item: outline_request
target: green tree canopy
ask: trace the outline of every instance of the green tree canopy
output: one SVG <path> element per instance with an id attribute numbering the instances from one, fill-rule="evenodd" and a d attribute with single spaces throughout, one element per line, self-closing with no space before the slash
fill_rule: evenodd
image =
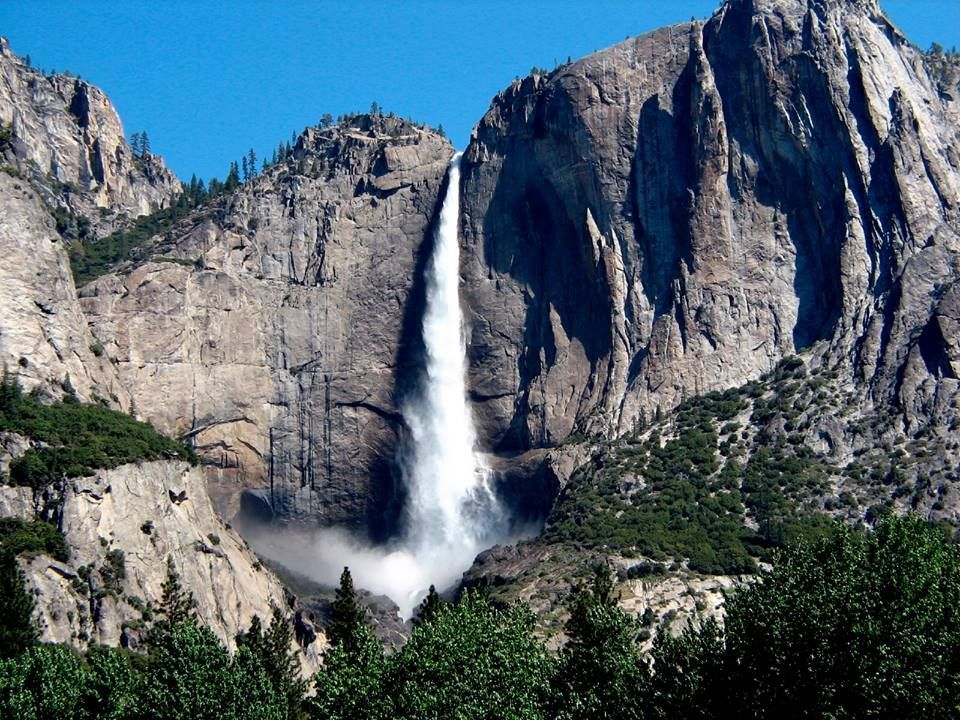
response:
<path id="1" fill-rule="evenodd" d="M 241 647 L 233 657 L 209 629 L 197 626 L 193 620 L 188 620 L 173 627 L 152 644 L 149 666 L 145 675 L 146 683 L 143 694 L 143 717 L 147 720 L 195 720 L 199 718 L 216 718 L 220 720 L 283 720 L 287 717 L 284 700 L 277 696 L 265 671 L 248 648 Z"/>
<path id="2" fill-rule="evenodd" d="M 553 664 L 544 647 L 533 635 L 535 619 L 527 606 L 517 604 L 502 610 L 494 607 L 477 591 L 467 591 L 456 605 L 440 604 L 431 620 L 418 624 L 400 652 L 392 657 L 388 669 L 387 687 L 393 700 L 392 717 L 415 719 L 426 718 L 466 720 L 521 720 L 545 718 L 544 711 L 553 673 Z"/>
<path id="3" fill-rule="evenodd" d="M 272 686 L 274 693 L 285 702 L 286 709 L 286 717 L 292 719 L 305 717 L 303 699 L 307 689 L 307 684 L 301 677 L 299 659 L 293 644 L 293 635 L 289 623 L 278 608 L 274 608 L 269 629 L 264 633 L 259 617 L 254 616 L 249 632 L 241 633 L 237 638 L 238 648 L 246 648 L 263 668 Z"/>
<path id="4" fill-rule="evenodd" d="M 709 708 L 713 714 L 700 717 L 785 718 L 954 718 L 960 713 L 960 552 L 941 530 L 917 518 L 889 516 L 872 533 L 838 525 L 832 534 L 819 540 L 802 542 L 783 554 L 758 581 L 743 588 L 728 601 L 723 640 L 714 624 L 659 644 L 654 655 L 655 689 L 651 704 Z M 684 676 L 682 688 L 661 679 Z"/>
<path id="5" fill-rule="evenodd" d="M 569 642 L 560 652 L 553 692 L 553 716 L 559 718 L 593 719 L 606 717 L 629 718 L 641 717 L 641 710 L 636 699 L 647 679 L 647 668 L 639 655 L 636 643 L 639 628 L 635 619 L 625 614 L 617 605 L 612 574 L 606 563 L 596 565 L 589 584 L 575 588 L 569 607 L 570 617 L 566 625 Z"/>

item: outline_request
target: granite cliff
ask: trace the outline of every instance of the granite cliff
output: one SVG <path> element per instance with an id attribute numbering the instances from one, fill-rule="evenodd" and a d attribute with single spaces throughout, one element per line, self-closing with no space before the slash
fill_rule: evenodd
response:
<path id="1" fill-rule="evenodd" d="M 674 26 L 628 41 L 550 73 L 524 78 L 499 95 L 478 125 L 464 159 L 464 299 L 473 316 L 470 382 L 487 445 L 510 451 L 560 442 L 573 431 L 615 436 L 692 395 L 740 384 L 765 372 L 785 355 L 809 348 L 842 364 L 848 381 L 864 388 L 868 403 L 897 403 L 906 426 L 917 427 L 951 406 L 959 360 L 950 330 L 957 311 L 955 293 L 960 154 L 956 98 L 929 75 L 923 57 L 882 14 L 878 3 L 834 0 L 731 0 L 706 21 Z"/>
<path id="2" fill-rule="evenodd" d="M 396 118 L 359 116 L 342 126 L 304 131 L 290 158 L 184 221 L 156 243 L 150 261 L 95 281 L 81 290 L 81 306 L 139 412 L 169 434 L 186 435 L 211 463 L 222 509 L 230 517 L 239 509 L 239 489 L 266 488 L 260 496 L 246 495 L 256 512 L 341 524 L 376 535 L 386 532 L 402 498 L 394 461 L 400 422 L 396 400 L 406 376 L 414 371 L 424 248 L 452 149 L 444 137 Z"/>
<path id="3" fill-rule="evenodd" d="M 0 162 L 30 180 L 50 207 L 80 221 L 83 235 L 92 238 L 104 235 L 134 218 L 166 207 L 181 192 L 180 183 L 159 157 L 148 152 L 137 157 L 128 145 L 118 113 L 103 91 L 78 77 L 60 74 L 46 75 L 30 67 L 11 51 L 5 38 L 0 43 L 0 122 L 5 130 L 0 144 Z M 60 215 L 61 223 L 67 222 L 67 217 Z"/>
<path id="4" fill-rule="evenodd" d="M 815 528 L 824 515 L 871 524 L 888 511 L 913 511 L 955 524 L 960 517 L 955 430 L 958 425 L 956 332 L 960 178 L 956 60 L 932 59 L 911 46 L 872 0 L 729 0 L 708 21 L 677 25 L 628 41 L 547 74 L 526 77 L 499 94 L 475 131 L 463 163 L 464 299 L 472 317 L 470 385 L 485 444 L 505 456 L 561 444 L 552 454 L 587 453 L 557 475 L 561 488 L 540 540 L 483 554 L 466 579 L 492 587 L 506 599 L 524 598 L 550 618 L 577 568 L 602 559 L 619 570 L 626 600 L 679 583 L 677 592 L 630 605 L 639 613 L 672 620 L 679 596 L 696 597 L 696 613 L 717 613 L 717 584 L 708 576 L 744 572 L 772 546 Z"/>
<path id="5" fill-rule="evenodd" d="M 134 218 L 167 206 L 180 192 L 180 184 L 158 156 L 135 157 L 126 141 L 117 112 L 101 90 L 80 79 L 63 75 L 44 75 L 13 54 L 6 39 L 0 38 L 0 156 L 3 208 L 0 224 L 0 253 L 5 258 L 0 269 L 0 365 L 15 370 L 28 390 L 40 384 L 55 395 L 67 383 L 85 400 L 102 397 L 124 408 L 130 403 L 107 359 L 89 350 L 97 344 L 80 309 L 68 259 L 69 241 L 93 240 L 129 223 Z"/>
<path id="6" fill-rule="evenodd" d="M 517 507 L 548 518 L 543 542 L 482 557 L 470 581 L 510 584 L 532 598 L 551 542 L 612 558 L 627 573 L 644 543 L 577 534 L 606 512 L 619 519 L 660 498 L 665 453 L 696 429 L 701 450 L 695 511 L 729 494 L 721 515 L 760 536 L 799 512 L 827 512 L 856 523 L 883 505 L 957 522 L 957 410 L 960 218 L 960 75 L 951 61 L 932 63 L 885 18 L 876 0 L 727 0 L 709 20 L 668 27 L 514 83 L 496 97 L 475 130 L 461 163 L 461 294 L 469 325 L 469 389 L 483 447 Z M 192 442 L 206 461 L 205 477 L 220 512 L 339 525 L 380 540 L 394 531 L 404 492 L 395 460 L 405 430 L 397 408 L 419 373 L 423 270 L 452 147 L 437 133 L 390 116 L 363 115 L 301 133 L 290 158 L 188 216 L 130 260 L 75 292 L 52 208 L 60 206 L 108 230 L 118 217 L 164 206 L 177 190 L 157 158 L 133 158 L 102 94 L 79 80 L 49 79 L 22 66 L 0 46 L 0 117 L 6 126 L 0 240 L 22 259 L 3 266 L 7 279 L 0 328 L 2 359 L 31 385 L 72 386 L 85 399 L 100 397 Z M 739 474 L 772 451 L 796 460 L 805 485 L 794 492 L 782 471 L 756 470 L 785 496 L 773 517 Z M 713 554 L 673 547 L 688 573 L 745 570 L 745 547 L 710 547 Z M 703 393 L 731 389 L 731 395 L 690 406 Z M 658 594 L 633 583 L 636 597 Z M 556 572 L 571 572 L 570 552 Z"/>
<path id="7" fill-rule="evenodd" d="M 937 75 L 872 1 L 733 0 L 706 21 L 668 27 L 514 84 L 494 99 L 464 155 L 462 188 L 463 296 L 470 323 L 470 389 L 484 447 L 515 489 L 534 476 L 524 508 L 541 511 L 575 464 L 559 446 L 572 436 L 619 437 L 693 395 L 743 384 L 799 350 L 836 364 L 866 410 L 894 403 L 901 429 L 914 431 L 932 419 L 949 425 L 958 359 L 953 342 L 958 150 L 956 75 Z M 403 496 L 394 462 L 400 425 L 396 408 L 416 356 L 421 269 L 450 147 L 442 138 L 394 119 L 356 116 L 351 123 L 302 134 L 293 157 L 154 240 L 151 256 L 81 290 L 83 308 L 139 413 L 175 435 L 189 433 L 215 466 L 220 507 L 232 516 L 242 488 L 267 488 L 249 500 L 261 510 L 386 534 Z"/>
<path id="8" fill-rule="evenodd" d="M 101 90 L 77 78 L 43 74 L 29 67 L 0 39 L 0 254 L 0 360 L 5 374 L 15 375 L 22 388 L 50 401 L 69 395 L 80 401 L 102 403 L 119 410 L 132 410 L 131 397 L 83 311 L 71 271 L 68 242 L 95 242 L 98 237 L 129 224 L 136 217 L 165 207 L 181 192 L 180 184 L 157 155 L 133 156 L 116 112 Z M 229 645 L 255 614 L 267 619 L 275 606 L 292 616 L 291 600 L 271 571 L 264 569 L 242 539 L 215 514 L 202 470 L 171 461 L 127 465 L 63 482 L 46 490 L 0 484 L 0 517 L 52 521 L 64 535 L 71 561 L 63 562 L 41 555 L 21 559 L 27 586 L 39 599 L 36 619 L 42 640 L 85 647 L 89 642 L 137 646 L 152 608 L 160 601 L 168 564 L 196 599 L 198 616 Z M 40 444 L 18 435 L 0 431 L 0 480 L 8 484 L 10 463 Z M 305 652 L 305 669 L 316 665 L 315 633 Z"/>
<path id="9" fill-rule="evenodd" d="M 198 618 L 228 644 L 249 627 L 253 614 L 268 618 L 273 607 L 289 612 L 287 597 L 277 578 L 263 567 L 239 535 L 217 516 L 206 492 L 202 471 L 181 462 L 155 462 L 120 467 L 66 483 L 57 519 L 70 551 L 70 562 L 60 562 L 40 554 L 22 563 L 28 585 L 42 600 L 37 604 L 41 640 L 86 646 L 90 642 L 136 648 L 151 617 L 149 608 L 159 606 L 169 566 L 195 599 Z M 36 513 L 29 488 L 0 487 L 0 507 L 4 515 L 32 520 Z"/>

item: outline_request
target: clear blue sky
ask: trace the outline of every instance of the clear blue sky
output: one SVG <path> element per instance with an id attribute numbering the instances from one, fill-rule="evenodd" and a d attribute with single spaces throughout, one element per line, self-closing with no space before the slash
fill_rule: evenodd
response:
<path id="1" fill-rule="evenodd" d="M 15 53 L 30 55 L 34 66 L 78 74 L 103 88 L 118 108 L 128 134 L 145 128 L 155 152 L 161 153 L 180 178 L 223 176 L 229 163 L 251 147 L 262 157 L 292 133 L 317 122 L 322 114 L 367 110 L 374 99 L 386 110 L 445 128 L 457 147 L 465 147 L 471 128 L 487 108 L 492 95 L 535 66 L 550 68 L 570 56 L 576 58 L 658 26 L 710 15 L 719 0 L 599 0 L 576 2 L 565 0 L 391 0 L 284 2 L 177 0 L 0 0 L 0 34 L 7 36 Z M 918 46 L 927 47 L 933 39 L 948 47 L 960 44 L 960 0 L 882 0 L 888 14 Z"/>

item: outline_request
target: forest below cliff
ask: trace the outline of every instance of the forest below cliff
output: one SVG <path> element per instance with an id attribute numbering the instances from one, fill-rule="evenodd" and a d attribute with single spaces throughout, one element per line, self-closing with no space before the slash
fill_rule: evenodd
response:
<path id="1" fill-rule="evenodd" d="M 648 655 L 639 653 L 635 642 L 643 623 L 619 609 L 609 568 L 600 564 L 568 597 L 567 644 L 557 652 L 548 650 L 536 633 L 534 616 L 525 604 L 497 605 L 478 590 L 468 590 L 454 603 L 445 603 L 433 591 L 422 604 L 410 640 L 386 653 L 371 632 L 347 569 L 343 572 L 327 634 L 332 644 L 324 664 L 309 684 L 301 680 L 288 626 L 279 610 L 265 629 L 259 619 L 237 637 L 233 653 L 195 619 L 191 597 L 170 569 L 161 602 L 151 614 L 146 653 L 95 646 L 82 655 L 66 645 L 36 645 L 28 626 L 14 637 L 6 617 L 0 663 L 0 717 L 20 720 L 110 718 L 117 720 L 272 719 L 479 719 L 702 718 L 951 718 L 960 710 L 960 551 L 941 530 L 913 517 L 889 517 L 868 532 L 839 525 L 819 541 L 798 543 L 776 557 L 773 567 L 729 597 L 723 626 L 712 619 L 689 627 L 677 636 L 661 632 Z M 6 533 L 0 543 L 5 557 L 17 550 L 15 533 Z M 23 595 L 15 606 L 27 612 L 33 601 Z"/>

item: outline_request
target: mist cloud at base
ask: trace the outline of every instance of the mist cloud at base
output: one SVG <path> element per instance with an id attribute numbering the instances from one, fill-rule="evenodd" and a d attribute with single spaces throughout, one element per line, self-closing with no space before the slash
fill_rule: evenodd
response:
<path id="1" fill-rule="evenodd" d="M 458 584 L 464 571 L 469 568 L 477 554 L 494 543 L 478 546 L 438 547 L 415 554 L 408 549 L 367 545 L 338 528 L 321 529 L 298 526 L 265 525 L 244 528 L 243 535 L 259 555 L 324 586 L 337 587 L 344 566 L 349 567 L 355 586 L 390 598 L 398 605 L 400 617 L 410 619 L 432 583 L 441 592 Z M 535 528 L 525 528 L 502 540 L 516 541 L 535 534 Z"/>

